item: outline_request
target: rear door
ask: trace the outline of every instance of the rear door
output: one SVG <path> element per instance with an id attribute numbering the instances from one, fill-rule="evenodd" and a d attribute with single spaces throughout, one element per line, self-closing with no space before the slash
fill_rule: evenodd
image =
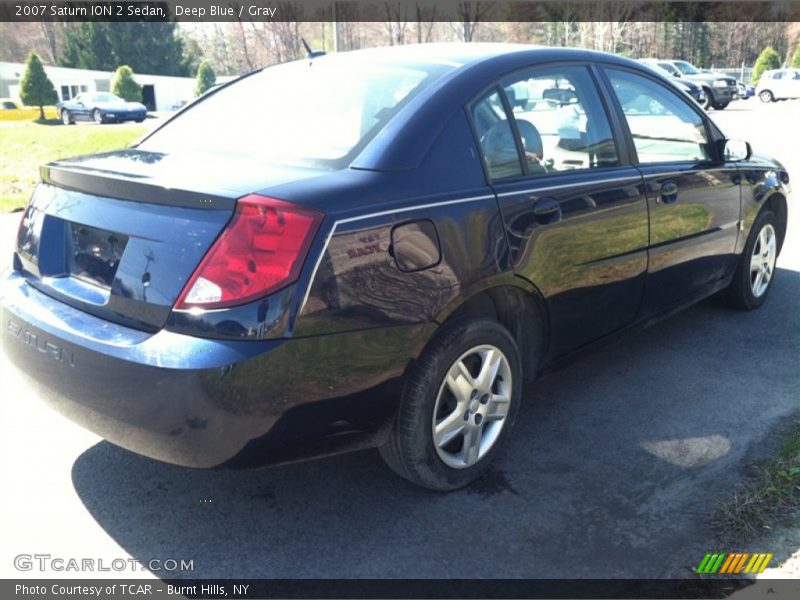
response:
<path id="1" fill-rule="evenodd" d="M 736 164 L 718 159 L 717 145 L 706 119 L 692 102 L 658 80 L 642 73 L 608 67 L 605 71 L 629 131 L 632 153 L 644 178 L 650 217 L 649 265 L 643 310 L 645 314 L 661 312 L 702 294 L 731 272 L 740 218 L 740 199 L 739 174 Z"/>
<path id="2" fill-rule="evenodd" d="M 471 114 L 489 179 L 496 191 L 506 228 L 514 272 L 535 284 L 546 300 L 551 326 L 551 354 L 557 356 L 622 327 L 634 320 L 642 297 L 646 270 L 648 231 L 647 209 L 640 173 L 621 157 L 612 135 L 612 127 L 589 68 L 575 64 L 555 67 L 532 68 L 499 82 L 472 105 Z M 524 84 L 532 93 L 521 103 L 513 92 Z"/>

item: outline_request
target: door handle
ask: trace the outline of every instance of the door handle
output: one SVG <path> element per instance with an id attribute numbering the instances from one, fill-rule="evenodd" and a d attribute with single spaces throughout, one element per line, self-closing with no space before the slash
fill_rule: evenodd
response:
<path id="1" fill-rule="evenodd" d="M 674 203 L 677 199 L 677 195 L 678 191 L 677 185 L 672 181 L 668 181 L 661 184 L 659 192 L 660 192 L 660 196 L 663 202 L 666 204 Z"/>
<path id="2" fill-rule="evenodd" d="M 534 216 L 536 221 L 541 224 L 548 224 L 556 222 L 561 219 L 561 205 L 555 198 L 547 197 L 536 201 L 533 207 Z"/>

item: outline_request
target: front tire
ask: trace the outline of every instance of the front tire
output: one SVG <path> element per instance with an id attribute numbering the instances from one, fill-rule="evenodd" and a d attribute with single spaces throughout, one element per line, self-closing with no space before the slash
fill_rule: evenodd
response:
<path id="1" fill-rule="evenodd" d="M 774 279 L 779 244 L 777 236 L 778 228 L 776 216 L 769 210 L 765 210 L 757 218 L 752 228 L 732 281 L 727 289 L 723 293 L 723 298 L 733 307 L 744 310 L 752 310 L 762 305 L 765 301 Z"/>
<path id="2" fill-rule="evenodd" d="M 64 109 L 61 112 L 61 120 L 64 125 L 67 125 L 74 124 L 74 120 L 72 118 L 68 110 Z"/>
<path id="3" fill-rule="evenodd" d="M 92 117 L 95 123 L 98 124 L 102 124 L 104 123 L 104 119 L 102 113 L 99 109 L 94 109 L 92 113 Z"/>
<path id="4" fill-rule="evenodd" d="M 420 486 L 437 491 L 446 491 L 463 487 L 481 476 L 498 454 L 513 425 L 520 403 L 522 384 L 522 367 L 516 342 L 507 329 L 495 321 L 484 319 L 469 319 L 454 322 L 443 329 L 423 353 L 407 379 L 401 404 L 387 443 L 379 449 L 385 461 L 400 476 Z"/>
<path id="5" fill-rule="evenodd" d="M 703 88 L 705 95 L 705 101 L 702 107 L 707 111 L 712 107 L 713 103 L 713 97 L 710 88 Z"/>
<path id="6" fill-rule="evenodd" d="M 759 93 L 759 99 L 764 103 L 774 102 L 774 96 L 771 91 L 767 90 L 764 90 Z"/>

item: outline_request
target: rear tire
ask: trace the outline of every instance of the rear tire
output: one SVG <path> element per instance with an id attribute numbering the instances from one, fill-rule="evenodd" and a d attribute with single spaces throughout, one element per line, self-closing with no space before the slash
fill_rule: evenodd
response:
<path id="1" fill-rule="evenodd" d="M 724 110 L 729 104 L 729 102 L 719 101 L 721 102 L 715 102 L 714 105 L 715 110 Z"/>
<path id="2" fill-rule="evenodd" d="M 759 94 L 759 99 L 764 103 L 774 102 L 774 96 L 771 91 L 767 90 L 762 90 Z"/>
<path id="3" fill-rule="evenodd" d="M 499 453 L 512 427 L 519 407 L 523 380 L 519 352 L 515 341 L 507 329 L 495 321 L 487 319 L 464 319 L 446 325 L 422 354 L 406 381 L 402 401 L 386 444 L 380 448 L 380 453 L 390 468 L 403 478 L 430 490 L 447 491 L 463 487 L 482 475 Z"/>
<path id="4" fill-rule="evenodd" d="M 757 218 L 753 225 L 749 236 L 735 273 L 730 285 L 722 293 L 722 297 L 730 306 L 743 310 L 752 310 L 762 305 L 766 299 L 774 278 L 779 245 L 777 234 L 779 229 L 775 215 L 769 210 L 764 210 Z"/>
<path id="5" fill-rule="evenodd" d="M 61 115 L 60 115 L 62 123 L 66 125 L 74 124 L 75 122 L 72 118 L 68 110 L 65 109 L 61 111 Z"/>
<path id="6" fill-rule="evenodd" d="M 95 123 L 99 124 L 103 124 L 104 123 L 104 119 L 102 113 L 99 109 L 95 109 L 92 113 L 92 117 Z"/>

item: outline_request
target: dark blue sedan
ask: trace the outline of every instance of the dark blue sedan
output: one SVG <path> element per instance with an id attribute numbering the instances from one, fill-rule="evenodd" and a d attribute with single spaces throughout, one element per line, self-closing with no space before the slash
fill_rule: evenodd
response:
<path id="1" fill-rule="evenodd" d="M 412 482 L 438 491 L 459 488 L 481 475 L 505 446 L 524 396 L 536 395 L 536 378 L 600 343 L 645 326 L 715 293 L 743 311 L 759 308 L 781 276 L 775 265 L 787 228 L 789 173 L 776 159 L 753 154 L 748 142 L 728 139 L 695 101 L 658 73 L 630 59 L 589 51 L 502 45 L 448 44 L 394 47 L 310 58 L 257 71 L 207 93 L 130 149 L 45 164 L 20 226 L 11 271 L 0 286 L 0 333 L 4 355 L 60 412 L 122 447 L 164 461 L 192 467 L 259 465 L 377 446 L 391 468 Z"/>
<path id="2" fill-rule="evenodd" d="M 69 100 L 63 101 L 57 104 L 58 116 L 65 125 L 73 124 L 77 121 L 93 121 L 98 124 L 129 121 L 143 122 L 147 115 L 147 109 L 143 104 L 136 102 L 129 102 L 111 93 L 97 92 L 95 93 L 83 93 Z"/>

